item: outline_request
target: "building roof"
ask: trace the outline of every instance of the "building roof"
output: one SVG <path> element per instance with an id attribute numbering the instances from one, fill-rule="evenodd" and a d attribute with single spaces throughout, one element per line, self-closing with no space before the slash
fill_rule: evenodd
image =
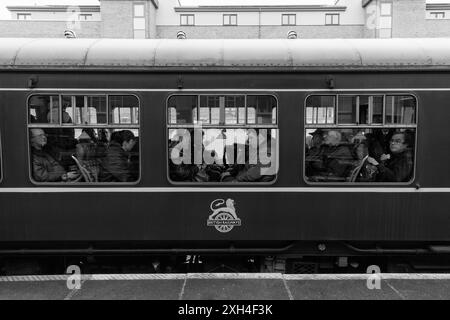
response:
<path id="1" fill-rule="evenodd" d="M 450 10 L 450 2 L 446 3 L 442 2 L 436 2 L 426 1 L 426 10 Z M 371 0 L 362 0 L 362 6 L 365 7 L 371 3 L 373 1 Z"/>
<path id="2" fill-rule="evenodd" d="M 175 7 L 175 12 L 221 12 L 225 11 L 230 12 L 249 12 L 260 11 L 264 12 L 291 11 L 345 11 L 347 7 L 345 6 L 312 5 L 235 5 L 219 6 L 189 6 Z"/>
<path id="3" fill-rule="evenodd" d="M 392 69 L 425 70 L 441 69 L 450 70 L 450 41 L 438 38 L 428 39 L 272 39 L 263 40 L 253 39 L 219 40 L 189 39 L 182 40 L 170 39 L 148 40 L 116 39 L 46 39 L 0 38 L 0 69 L 37 70 L 122 70 L 126 71 L 137 70 L 186 70 L 197 71 L 205 69 L 216 70 L 283 70 L 288 71 L 311 70 L 369 70 Z"/>
<path id="4" fill-rule="evenodd" d="M 25 11 L 30 12 L 68 12 L 70 9 L 75 8 L 81 12 L 100 12 L 100 5 L 79 5 L 75 6 L 71 5 L 44 5 L 42 6 L 7 6 L 7 9 L 11 12 L 21 12 Z"/>
<path id="5" fill-rule="evenodd" d="M 426 10 L 450 10 L 450 2 L 448 3 L 427 3 L 426 6 Z"/>

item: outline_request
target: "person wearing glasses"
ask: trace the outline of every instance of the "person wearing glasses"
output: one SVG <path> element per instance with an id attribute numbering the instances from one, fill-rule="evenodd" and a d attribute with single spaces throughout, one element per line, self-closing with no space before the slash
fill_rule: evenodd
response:
<path id="1" fill-rule="evenodd" d="M 71 172 L 67 173 L 61 164 L 58 162 L 48 153 L 44 149 L 47 144 L 47 136 L 43 129 L 35 129 L 30 129 L 30 143 L 32 151 L 32 170 L 34 180 L 38 182 L 57 182 L 74 180 L 79 175 L 75 172 Z"/>
<path id="2" fill-rule="evenodd" d="M 370 157 L 366 160 L 370 163 L 377 166 L 379 173 L 377 177 L 377 181 L 382 182 L 408 182 L 411 178 L 414 164 L 413 161 L 413 148 L 412 135 L 406 131 L 404 132 L 396 132 L 393 134 L 389 144 L 390 154 L 383 154 L 380 158 L 380 162 L 376 161 L 374 158 Z"/>

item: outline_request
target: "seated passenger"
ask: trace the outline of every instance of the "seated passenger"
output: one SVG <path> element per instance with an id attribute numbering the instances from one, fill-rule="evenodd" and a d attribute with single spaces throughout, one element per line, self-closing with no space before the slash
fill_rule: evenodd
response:
<path id="1" fill-rule="evenodd" d="M 345 180 L 349 173 L 353 164 L 353 158 L 349 146 L 342 143 L 342 134 L 338 131 L 334 130 L 330 130 L 326 135 L 324 139 L 324 145 L 322 145 L 320 152 L 317 156 L 320 160 L 315 163 L 312 171 L 313 175 L 308 177 L 312 180 L 331 180 L 336 178 Z"/>
<path id="2" fill-rule="evenodd" d="M 249 163 L 251 158 L 249 145 L 245 145 L 245 164 L 239 164 L 232 166 L 226 171 L 221 175 L 221 182 L 269 182 L 273 181 L 276 177 L 276 173 L 272 170 L 267 170 L 277 165 L 271 163 L 265 164 L 260 163 L 260 161 L 256 164 Z M 267 137 L 268 141 L 267 145 L 264 136 L 259 136 L 258 141 L 258 149 L 259 151 L 264 145 L 266 149 L 267 157 L 272 158 L 272 150 L 272 146 L 276 146 L 277 141 L 269 135 Z M 277 161 L 276 155 L 274 155 L 273 161 Z M 266 174 L 270 172 L 273 172 L 273 174 Z M 277 152 L 277 149 L 274 150 Z"/>
<path id="3" fill-rule="evenodd" d="M 129 130 L 115 131 L 111 136 L 111 141 L 107 149 L 101 165 L 102 169 L 100 181 L 103 182 L 127 182 L 134 181 L 132 175 L 129 158 L 130 156 L 130 152 L 133 148 L 136 142 L 136 139 L 133 133 Z"/>
<path id="4" fill-rule="evenodd" d="M 97 144 L 93 140 L 95 136 L 92 129 L 83 129 L 82 133 L 78 138 L 78 143 L 76 146 L 76 159 L 78 165 L 83 168 L 79 168 L 83 175 L 85 182 L 97 182 L 99 173 L 99 161 L 97 153 Z"/>
<path id="5" fill-rule="evenodd" d="M 41 129 L 30 129 L 30 142 L 32 150 L 31 154 L 32 158 L 32 164 L 33 178 L 38 182 L 48 182 L 69 181 L 77 178 L 78 174 L 73 172 L 66 173 L 65 169 L 49 154 L 43 150 L 47 143 L 47 138 L 45 132 Z"/>
<path id="6" fill-rule="evenodd" d="M 390 154 L 383 154 L 380 158 L 380 163 L 371 157 L 367 158 L 369 162 L 377 167 L 379 171 L 377 178 L 377 181 L 384 182 L 408 182 L 412 176 L 414 166 L 412 150 L 412 136 L 407 132 L 395 132 L 390 141 Z"/>
<path id="7" fill-rule="evenodd" d="M 305 160 L 305 167 L 306 175 L 309 176 L 315 175 L 315 171 L 320 171 L 322 166 L 322 159 L 321 155 L 322 149 L 322 145 L 326 132 L 321 129 L 318 129 L 311 133 L 310 134 L 312 137 L 309 145 L 307 146 Z"/>
<path id="8" fill-rule="evenodd" d="M 377 168 L 372 164 L 370 164 L 367 160 L 369 156 L 369 146 L 366 141 L 362 141 L 356 146 L 354 151 L 356 160 L 355 160 L 353 169 L 351 174 L 349 178 L 349 182 L 368 182 L 376 180 Z"/>

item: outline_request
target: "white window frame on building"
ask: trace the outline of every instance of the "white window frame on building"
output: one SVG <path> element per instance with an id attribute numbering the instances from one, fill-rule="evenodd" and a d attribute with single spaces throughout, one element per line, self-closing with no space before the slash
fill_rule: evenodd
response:
<path id="1" fill-rule="evenodd" d="M 387 0 L 380 2 L 380 14 L 379 23 L 378 34 L 378 38 L 392 38 L 392 16 L 393 4 L 391 0 Z M 387 6 L 389 6 L 389 10 L 386 10 Z"/>
<path id="2" fill-rule="evenodd" d="M 325 14 L 325 25 L 340 25 L 340 14 L 338 13 L 329 13 Z"/>
<path id="3" fill-rule="evenodd" d="M 237 26 L 237 14 L 223 14 L 223 25 L 226 26 Z"/>
<path id="4" fill-rule="evenodd" d="M 146 26 L 145 7 L 145 3 L 141 2 L 135 2 L 137 3 L 133 3 L 133 37 L 136 39 L 145 39 L 146 37 Z"/>
<path id="5" fill-rule="evenodd" d="M 17 13 L 17 20 L 30 20 L 31 18 L 31 13 Z"/>
<path id="6" fill-rule="evenodd" d="M 432 19 L 445 19 L 445 12 L 431 12 L 430 15 Z"/>
<path id="7" fill-rule="evenodd" d="M 195 15 L 193 14 L 181 14 L 180 17 L 180 26 L 194 26 L 195 24 Z"/>
<path id="8" fill-rule="evenodd" d="M 281 24 L 284 26 L 295 26 L 296 24 L 296 14 L 282 14 L 282 19 Z"/>
<path id="9" fill-rule="evenodd" d="M 78 15 L 78 20 L 81 21 L 85 21 L 92 20 L 93 15 L 91 14 L 82 13 Z"/>

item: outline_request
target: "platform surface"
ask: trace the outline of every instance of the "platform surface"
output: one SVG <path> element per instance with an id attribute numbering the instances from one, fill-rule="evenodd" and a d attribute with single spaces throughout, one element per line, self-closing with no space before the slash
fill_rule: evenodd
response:
<path id="1" fill-rule="evenodd" d="M 84 299 L 93 300 L 112 299 L 187 300 L 316 300 L 320 299 L 357 300 L 363 299 L 392 300 L 450 299 L 450 274 L 417 274 L 343 275 L 336 274 L 324 275 L 286 275 L 274 273 L 270 274 L 242 274 L 225 273 L 221 274 L 145 274 L 91 275 L 74 276 L 62 275 L 38 276 L 20 276 L 0 277 L 0 299 L 5 300 L 15 299 L 48 300 L 73 300 Z"/>

